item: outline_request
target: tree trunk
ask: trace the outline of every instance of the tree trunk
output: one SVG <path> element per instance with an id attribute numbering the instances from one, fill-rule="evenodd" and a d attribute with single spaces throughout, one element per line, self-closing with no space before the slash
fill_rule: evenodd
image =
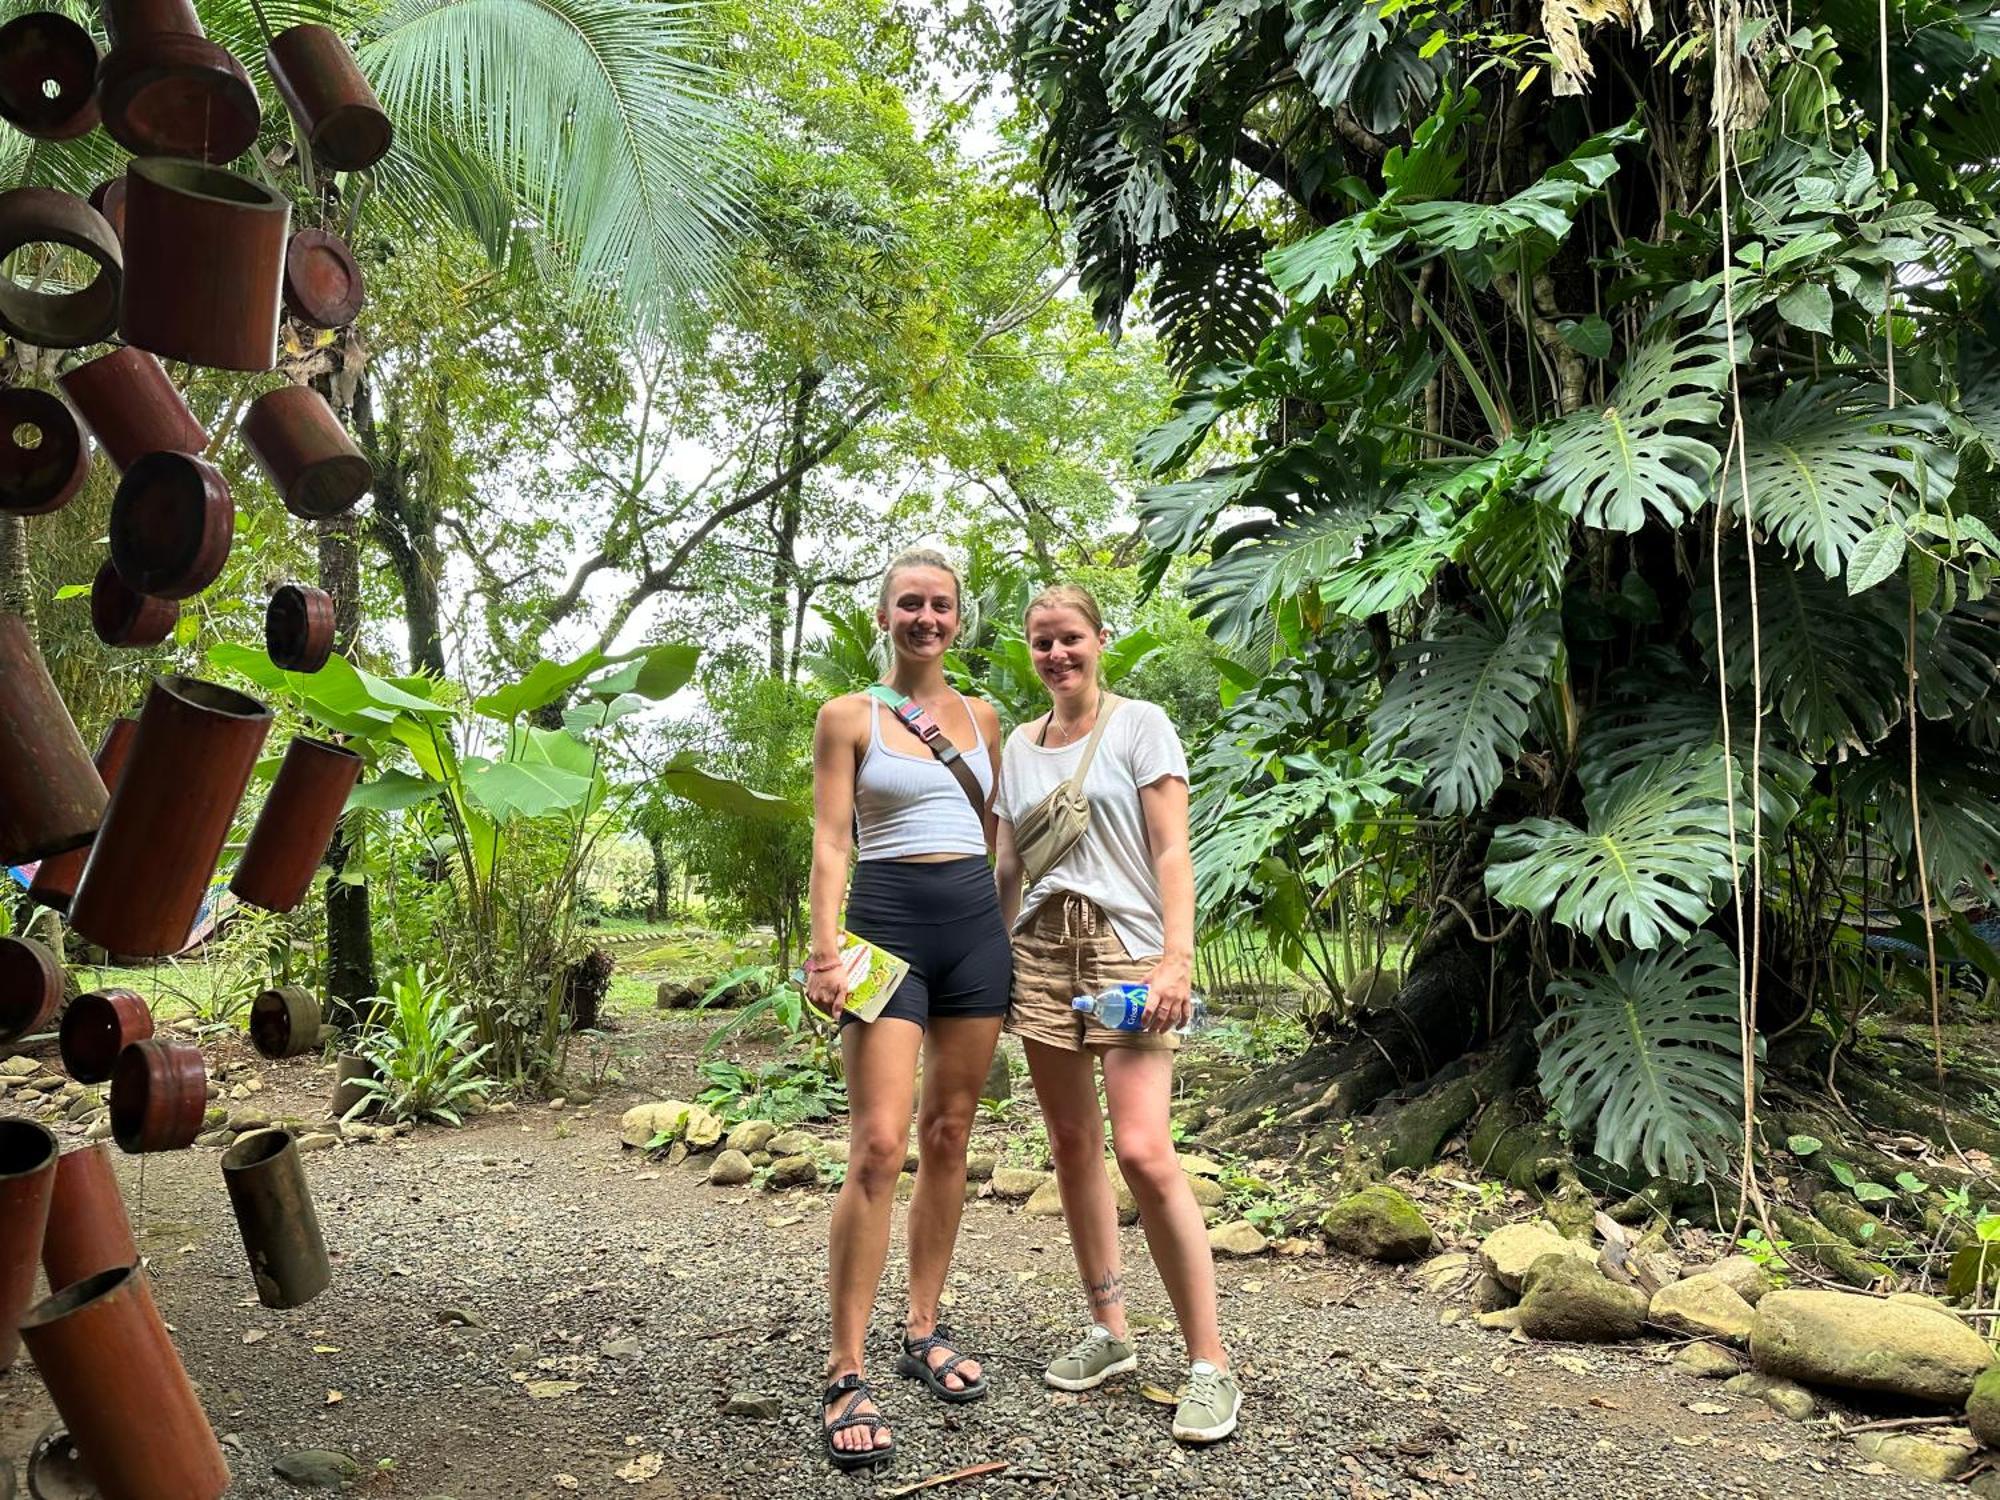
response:
<path id="1" fill-rule="evenodd" d="M 370 511 L 370 532 L 382 545 L 396 573 L 404 599 L 409 661 L 413 669 L 441 677 L 447 673 L 441 630 L 439 581 L 443 564 L 437 509 L 420 494 L 421 473 L 402 459 L 404 445 L 393 406 L 385 423 L 377 419 L 371 382 L 364 376 L 357 385 L 352 416 L 354 435 L 375 469 L 374 501 Z"/>
<path id="2" fill-rule="evenodd" d="M 0 612 L 20 616 L 33 635 L 37 623 L 25 518 L 9 514 L 0 514 Z"/>
<path id="3" fill-rule="evenodd" d="M 649 920 L 656 922 L 665 921 L 670 910 L 672 870 L 667 857 L 665 839 L 661 834 L 653 833 L 648 839 L 652 860 L 653 896 L 649 910 Z"/>
<path id="4" fill-rule="evenodd" d="M 350 883 L 340 877 L 356 851 L 346 840 L 343 820 L 329 845 L 327 860 L 334 874 L 326 886 L 327 942 L 327 990 L 331 1022 L 346 1029 L 357 1021 L 356 1003 L 377 993 L 369 895 L 366 884 Z M 319 522 L 319 583 L 334 599 L 336 649 L 351 659 L 355 654 L 360 631 L 359 570 L 359 520 L 353 513 Z"/>
<path id="5" fill-rule="evenodd" d="M 788 636 L 793 617 L 790 593 L 798 577 L 796 550 L 802 522 L 804 469 L 802 465 L 807 453 L 807 426 L 815 393 L 823 378 L 810 369 L 802 369 L 798 376 L 790 423 L 790 442 L 786 451 L 785 467 L 794 471 L 791 481 L 774 497 L 770 521 L 774 547 L 770 589 L 767 606 L 768 654 L 770 673 L 790 680 Z"/>

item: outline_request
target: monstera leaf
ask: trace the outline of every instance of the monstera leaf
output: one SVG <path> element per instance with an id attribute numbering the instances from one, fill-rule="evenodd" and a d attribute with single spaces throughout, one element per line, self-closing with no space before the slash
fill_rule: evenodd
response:
<path id="1" fill-rule="evenodd" d="M 1717 752 L 1697 752 L 1653 761 L 1585 797 L 1586 829 L 1562 820 L 1530 819 L 1498 830 L 1492 843 L 1485 885 L 1497 900 L 1535 915 L 1551 913 L 1555 921 L 1581 935 L 1648 950 L 1685 939 L 1713 912 L 1731 869 L 1723 759 Z"/>
<path id="2" fill-rule="evenodd" d="M 2000 892 L 2000 796 L 2000 755 L 1958 743 L 1941 727 L 1924 726 L 1919 739 L 1917 789 L 1926 872 L 1936 900 L 1968 887 L 1992 901 Z M 1878 836 L 1895 854 L 1904 884 L 1914 891 L 1916 868 L 1912 835 L 1908 760 L 1899 739 L 1895 752 L 1873 755 L 1838 783 L 1842 802 L 1868 821 Z"/>
<path id="3" fill-rule="evenodd" d="M 1162 247 L 1150 305 L 1172 368 L 1182 377 L 1198 367 L 1249 355 L 1271 326 L 1280 300 L 1262 264 L 1268 246 L 1260 230 L 1252 228 L 1216 235 L 1204 225 L 1189 225 Z"/>
<path id="4" fill-rule="evenodd" d="M 1713 426 L 1720 414 L 1719 392 L 1727 384 L 1730 369 L 1726 345 L 1705 331 L 1676 337 L 1669 328 L 1656 329 L 1635 348 L 1605 406 L 1575 412 L 1555 425 L 1549 461 L 1534 494 L 1557 504 L 1591 527 L 1622 532 L 1637 531 L 1651 514 L 1676 527 L 1704 503 L 1720 459 L 1714 447 L 1685 428 Z"/>
<path id="5" fill-rule="evenodd" d="M 1922 486 L 1933 488 L 1941 454 L 1911 435 L 1920 421 L 1890 410 L 1880 390 L 1839 385 L 1796 384 L 1772 400 L 1746 408 L 1744 468 L 1756 524 L 1804 562 L 1809 561 L 1830 578 L 1841 578 L 1857 545 L 1885 522 L 1905 517 Z M 1740 514 L 1744 479 L 1733 464 L 1715 478 L 1722 503 Z"/>
<path id="6" fill-rule="evenodd" d="M 1873 589 L 1853 597 L 1810 565 L 1795 568 L 1768 548 L 1759 553 L 1757 614 L 1761 638 L 1763 698 L 1802 749 L 1812 753 L 1823 747 L 1859 749 L 1878 741 L 1899 712 L 1904 680 L 1903 618 L 1906 597 L 1900 584 Z M 1751 679 L 1751 604 L 1747 571 L 1739 562 L 1724 575 L 1723 627 L 1731 692 L 1746 693 Z M 1713 658 L 1715 629 L 1712 595 L 1704 588 L 1692 609 L 1696 633 Z"/>
<path id="7" fill-rule="evenodd" d="M 1551 611 L 1517 621 L 1504 633 L 1483 621 L 1460 617 L 1433 638 L 1412 642 L 1398 651 L 1399 669 L 1384 692 L 1382 704 L 1371 720 L 1374 755 L 1394 754 L 1423 764 L 1427 770 L 1422 796 L 1440 813 L 1451 816 L 1475 811 L 1496 791 L 1506 764 L 1519 753 L 1532 702 L 1546 681 L 1562 643 L 1560 622 Z"/>
<path id="8" fill-rule="evenodd" d="M 1392 36 L 1383 14 L 1387 8 L 1370 0 L 1288 0 L 1292 23 L 1285 39 L 1301 79 L 1328 111 L 1346 104 L 1365 127 L 1378 134 L 1395 130 L 1434 96 L 1451 60 L 1448 48 L 1426 58 L 1423 46 L 1432 28 L 1415 28 L 1407 35 Z"/>
<path id="9" fill-rule="evenodd" d="M 1608 973 L 1552 981 L 1547 992 L 1559 1008 L 1537 1027 L 1540 1089 L 1569 1131 L 1592 1134 L 1596 1155 L 1649 1175 L 1698 1180 L 1741 1135 L 1743 1084 L 1736 959 L 1714 936 L 1705 933 L 1672 953 L 1627 955 Z"/>

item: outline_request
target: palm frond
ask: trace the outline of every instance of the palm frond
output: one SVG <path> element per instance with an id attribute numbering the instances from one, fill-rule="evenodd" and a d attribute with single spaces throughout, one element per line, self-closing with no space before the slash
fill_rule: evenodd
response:
<path id="1" fill-rule="evenodd" d="M 742 128 L 722 94 L 722 75 L 702 58 L 713 42 L 708 7 L 697 0 L 395 0 L 370 25 L 359 55 L 398 130 L 401 153 L 438 138 L 466 141 L 495 165 L 515 196 L 517 214 L 553 242 L 583 288 L 615 290 L 623 306 L 643 323 L 665 323 L 687 296 L 724 285 L 728 242 L 742 223 Z M 385 175 L 412 175 L 422 164 L 405 160 L 388 166 Z"/>

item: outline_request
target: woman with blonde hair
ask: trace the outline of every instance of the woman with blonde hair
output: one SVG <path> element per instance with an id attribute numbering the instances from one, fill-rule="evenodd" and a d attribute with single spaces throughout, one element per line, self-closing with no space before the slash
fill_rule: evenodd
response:
<path id="1" fill-rule="evenodd" d="M 824 704 L 814 737 L 814 829 L 807 998 L 839 1021 L 850 1110 L 848 1171 L 831 1219 L 828 1277 L 833 1333 L 822 1405 L 823 1440 L 830 1462 L 844 1470 L 874 1466 L 893 1456 L 894 1438 L 864 1375 L 866 1334 L 887 1255 L 895 1188 L 905 1160 L 914 1103 L 921 1156 L 908 1216 L 909 1287 L 898 1369 L 950 1404 L 978 1400 L 988 1391 L 983 1371 L 937 1314 L 962 1212 L 968 1138 L 1008 1001 L 1012 963 L 989 864 L 993 833 L 990 805 L 999 766 L 1000 721 L 992 705 L 954 692 L 942 663 L 961 627 L 962 593 L 957 571 L 936 552 L 917 550 L 899 555 L 885 574 L 876 615 L 894 654 L 884 681 Z M 872 1022 L 847 1013 L 848 984 L 841 952 L 843 890 L 847 931 L 909 964 L 908 974 Z M 921 1101 L 914 1100 L 919 1055 L 924 1069 Z M 849 857 L 859 846 L 849 890 Z"/>
<path id="2" fill-rule="evenodd" d="M 1064 1391 L 1086 1391 L 1137 1365 L 1124 1306 L 1115 1203 L 1105 1164 L 1096 1070 L 1101 1067 L 1117 1164 L 1138 1205 L 1147 1243 L 1172 1301 L 1191 1365 L 1171 1431 L 1182 1442 L 1211 1443 L 1235 1431 L 1241 1398 L 1220 1338 L 1214 1273 L 1204 1220 L 1179 1164 L 1169 1128 L 1173 1051 L 1192 1010 L 1194 883 L 1189 847 L 1187 762 L 1172 723 L 1158 705 L 1115 698 L 1100 685 L 1099 658 L 1109 639 L 1094 597 L 1078 585 L 1062 585 L 1041 593 L 1026 610 L 1024 626 L 1033 667 L 1051 697 L 1051 710 L 1008 738 L 1002 764 L 996 871 L 1001 910 L 1013 934 L 1015 976 L 1007 1029 L 1022 1039 L 1049 1135 L 1063 1207 L 1093 1321 L 1089 1335 L 1045 1369 L 1045 1383 Z M 1110 1030 L 1072 1008 L 1072 999 L 1128 982 L 1148 986 L 1140 1030 Z"/>

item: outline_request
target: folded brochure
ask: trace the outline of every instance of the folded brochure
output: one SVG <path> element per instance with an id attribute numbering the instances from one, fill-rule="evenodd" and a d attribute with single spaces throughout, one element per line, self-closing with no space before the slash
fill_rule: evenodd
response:
<path id="1" fill-rule="evenodd" d="M 909 962 L 844 930 L 841 935 L 840 957 L 846 972 L 848 998 L 844 1013 L 867 1023 L 877 1019 L 909 971 Z"/>

